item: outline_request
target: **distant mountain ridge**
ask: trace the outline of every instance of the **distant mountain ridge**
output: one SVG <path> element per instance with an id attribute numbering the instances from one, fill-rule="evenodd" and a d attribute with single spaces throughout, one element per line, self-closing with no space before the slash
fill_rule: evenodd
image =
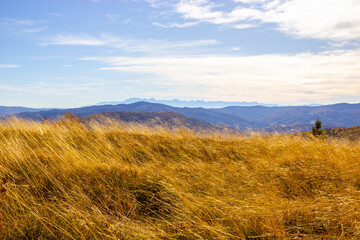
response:
<path id="1" fill-rule="evenodd" d="M 254 125 L 258 126 L 256 123 L 252 123 L 237 116 L 230 114 L 220 112 L 216 109 L 194 108 L 182 108 L 172 107 L 167 105 L 154 103 L 142 102 L 136 102 L 138 103 L 126 104 L 113 105 L 95 106 L 91 106 L 79 108 L 65 109 L 54 109 L 46 111 L 34 112 L 26 112 L 18 114 L 15 116 L 22 118 L 35 120 L 40 121 L 44 118 L 57 118 L 63 115 L 68 112 L 71 112 L 76 115 L 80 117 L 103 112 L 110 111 L 142 112 L 158 112 L 171 111 L 204 121 L 217 125 L 231 127 L 235 127 L 241 129 L 245 129 L 250 128 Z"/>
<path id="2" fill-rule="evenodd" d="M 23 112 L 36 112 L 42 110 L 42 109 L 31 108 L 16 106 L 8 107 L 4 106 L 0 106 L 0 117 L 8 116 L 9 115 L 14 115 Z"/>
<path id="3" fill-rule="evenodd" d="M 286 132 L 289 128 L 286 126 L 299 126 L 293 131 L 309 128 L 318 117 L 325 127 L 351 127 L 360 125 L 360 104 L 349 104 L 345 103 L 312 107 L 308 106 L 276 107 L 254 106 L 236 106 L 221 108 L 214 108 L 210 109 L 202 108 L 190 108 L 186 107 L 182 108 L 169 106 L 164 104 L 143 102 L 137 102 L 130 104 L 109 105 L 97 106 L 91 106 L 79 108 L 65 109 L 57 109 L 35 112 L 28 112 L 16 114 L 17 117 L 36 120 L 41 120 L 44 118 L 56 118 L 70 111 L 80 117 L 103 112 L 115 111 L 136 112 L 165 112 L 170 111 L 213 124 L 243 130 L 267 130 L 271 131 L 278 129 Z"/>
<path id="4" fill-rule="evenodd" d="M 250 121 L 254 121 L 262 123 L 266 127 L 284 125 L 307 124 L 312 124 L 318 117 L 325 124 L 329 126 L 347 127 L 360 125 L 360 104 L 356 104 L 340 103 L 341 104 L 326 105 L 314 107 L 306 106 L 275 107 L 265 107 L 261 106 L 247 107 L 228 107 L 219 110 L 223 112 L 243 117 Z"/>
<path id="5" fill-rule="evenodd" d="M 193 100 L 185 101 L 187 100 L 180 100 L 176 99 L 170 100 L 159 100 L 152 98 L 130 98 L 123 101 L 100 102 L 95 105 L 108 105 L 129 104 L 143 101 L 145 102 L 154 103 L 158 103 L 167 105 L 175 107 L 189 107 L 194 108 L 198 107 L 207 108 L 221 108 L 231 106 L 279 106 L 276 104 L 270 104 L 255 102 L 248 102 L 244 101 L 240 102 L 215 101 Z"/>

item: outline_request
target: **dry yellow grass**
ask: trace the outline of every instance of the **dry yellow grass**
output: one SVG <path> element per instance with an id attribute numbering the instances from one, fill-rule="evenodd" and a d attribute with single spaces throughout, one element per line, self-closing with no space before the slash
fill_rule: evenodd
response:
<path id="1" fill-rule="evenodd" d="M 60 123 L 36 123 L 13 119 L 0 124 L 0 239 L 297 239 L 360 239 L 360 142 L 304 138 L 297 136 L 276 135 L 264 136 L 259 135 L 243 136 L 220 134 L 196 134 L 183 130 L 177 132 L 136 126 L 129 127 L 117 125 L 93 126 L 91 130 L 71 119 L 66 119 Z"/>

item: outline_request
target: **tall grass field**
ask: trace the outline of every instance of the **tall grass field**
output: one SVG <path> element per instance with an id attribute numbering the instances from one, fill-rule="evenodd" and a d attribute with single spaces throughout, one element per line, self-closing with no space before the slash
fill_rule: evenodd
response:
<path id="1" fill-rule="evenodd" d="M 355 141 L 275 134 L 271 135 L 250 134 L 249 136 L 223 133 L 195 133 L 185 129 L 172 130 L 114 123 L 104 125 L 94 124 L 89 127 L 73 119 L 69 118 L 59 122 L 46 122 L 40 123 L 16 119 L 7 120 L 0 124 L 0 239 L 218 239 L 360 239 L 360 141 Z"/>

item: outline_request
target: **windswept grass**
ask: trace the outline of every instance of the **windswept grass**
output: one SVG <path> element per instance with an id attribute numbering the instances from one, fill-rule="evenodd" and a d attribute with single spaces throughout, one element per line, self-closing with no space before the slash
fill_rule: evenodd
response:
<path id="1" fill-rule="evenodd" d="M 267 135 L 238 136 L 223 134 L 196 134 L 185 130 L 171 131 L 162 128 L 154 129 L 137 126 L 122 126 L 114 124 L 105 126 L 92 126 L 91 130 L 71 118 L 58 123 L 37 123 L 14 119 L 0 123 L 0 239 L 296 239 L 360 239 L 360 143 L 341 140 L 314 139 L 285 135 Z"/>

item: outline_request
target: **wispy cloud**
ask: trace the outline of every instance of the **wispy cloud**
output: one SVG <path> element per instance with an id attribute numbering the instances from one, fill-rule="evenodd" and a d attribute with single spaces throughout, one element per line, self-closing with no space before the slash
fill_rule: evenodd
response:
<path id="1" fill-rule="evenodd" d="M 165 28 L 182 28 L 194 26 L 198 25 L 198 24 L 202 22 L 198 21 L 191 21 L 193 22 L 177 23 L 169 23 L 163 24 L 158 22 L 154 22 L 152 23 L 153 25 Z"/>
<path id="2" fill-rule="evenodd" d="M 249 4 L 258 3 L 263 3 L 269 0 L 234 0 L 234 2 Z"/>
<path id="3" fill-rule="evenodd" d="M 20 87 L 9 84 L 0 83 L 0 90 L 4 90 L 16 92 L 26 93 L 37 94 L 45 96 L 78 96 L 83 94 L 85 98 L 85 95 L 90 93 L 95 94 L 106 84 L 102 82 L 91 81 L 81 82 L 81 83 L 69 80 L 64 80 L 67 78 L 59 78 L 55 80 L 61 80 L 61 82 L 43 82 L 43 81 L 27 83 Z M 79 80 L 75 77 L 74 78 L 75 80 Z"/>
<path id="4" fill-rule="evenodd" d="M 20 67 L 20 65 L 6 64 L 0 64 L 0 68 L 16 68 Z"/>
<path id="5" fill-rule="evenodd" d="M 48 15 L 57 17 L 62 18 L 66 18 L 67 16 L 67 15 L 60 13 L 54 12 L 52 13 L 48 13 Z"/>
<path id="6" fill-rule="evenodd" d="M 45 26 L 41 26 L 43 27 L 28 28 L 21 30 L 20 33 L 35 33 L 44 31 L 48 28 Z"/>
<path id="7" fill-rule="evenodd" d="M 105 16 L 110 20 L 114 22 L 118 21 L 121 17 L 121 15 L 119 14 L 106 14 Z"/>
<path id="8" fill-rule="evenodd" d="M 69 35 L 57 35 L 57 36 L 49 38 L 40 45 L 73 45 L 92 46 L 98 46 L 107 44 L 106 40 L 99 39 L 92 37 L 84 35 L 77 36 Z"/>
<path id="9" fill-rule="evenodd" d="M 36 56 L 37 55 L 33 56 L 26 57 L 27 59 L 36 60 L 51 60 L 61 58 L 61 56 L 56 55 L 52 55 Z"/>
<path id="10" fill-rule="evenodd" d="M 100 37 L 96 37 L 81 35 L 58 35 L 54 37 L 48 39 L 41 44 L 44 45 L 71 45 L 94 46 L 106 46 L 124 51 L 131 52 L 156 53 L 164 53 L 164 51 L 175 51 L 187 48 L 202 47 L 220 44 L 217 40 L 210 39 L 204 40 L 182 41 L 173 41 L 150 39 L 131 39 L 118 37 L 110 34 L 101 34 Z"/>
<path id="11" fill-rule="evenodd" d="M 165 6 L 170 4 L 175 1 L 169 0 L 165 1 L 161 0 L 143 0 L 146 2 L 150 4 L 152 6 L 150 7 L 157 8 L 158 8 L 165 5 Z"/>
<path id="12" fill-rule="evenodd" d="M 110 21 L 114 23 L 119 23 L 124 24 L 135 23 L 129 18 L 123 18 L 125 17 L 119 14 L 107 14 L 104 16 L 110 20 Z"/>
<path id="13" fill-rule="evenodd" d="M 28 26 L 32 26 L 41 23 L 43 23 L 43 21 L 38 21 L 26 19 L 20 19 L 10 18 L 2 17 L 4 18 L 0 18 L 0 23 L 7 25 L 15 25 Z"/>
<path id="14" fill-rule="evenodd" d="M 316 102 L 338 101 L 345 96 L 360 99 L 360 49 L 353 51 L 338 51 L 322 52 L 318 54 L 305 53 L 293 55 L 280 55 L 276 54 L 253 56 L 222 56 L 214 55 L 174 57 L 142 57 L 138 58 L 120 57 L 95 57 L 83 58 L 82 60 L 103 62 L 110 66 L 100 68 L 100 70 L 127 72 L 142 74 L 160 85 L 172 85 L 177 92 L 171 92 L 175 95 L 186 97 L 196 96 L 205 99 L 218 98 L 230 100 L 235 100 L 247 95 L 246 99 L 266 102 L 270 99 L 275 102 L 287 104 L 296 104 L 301 103 L 303 99 L 310 99 Z M 317 93 L 308 95 L 309 91 Z"/>
<path id="15" fill-rule="evenodd" d="M 340 1 L 336 0 L 290 0 L 286 1 L 276 0 L 234 0 L 241 5 L 227 11 L 218 9 L 216 4 L 208 0 L 181 0 L 175 7 L 176 12 L 181 14 L 183 18 L 218 24 L 232 24 L 235 28 L 239 23 L 243 26 L 257 24 L 270 23 L 274 23 L 278 24 L 278 30 L 295 37 L 306 38 L 323 39 L 337 41 L 358 40 L 360 37 L 360 2 L 352 0 L 344 0 Z"/>
<path id="16" fill-rule="evenodd" d="M 45 21 L 39 20 L 20 19 L 12 18 L 0 18 L 0 23 L 1 29 L 0 31 L 6 34 L 11 34 L 9 35 L 18 34 L 23 34 L 36 33 L 44 31 L 47 29 L 47 26 L 44 26 Z"/>

